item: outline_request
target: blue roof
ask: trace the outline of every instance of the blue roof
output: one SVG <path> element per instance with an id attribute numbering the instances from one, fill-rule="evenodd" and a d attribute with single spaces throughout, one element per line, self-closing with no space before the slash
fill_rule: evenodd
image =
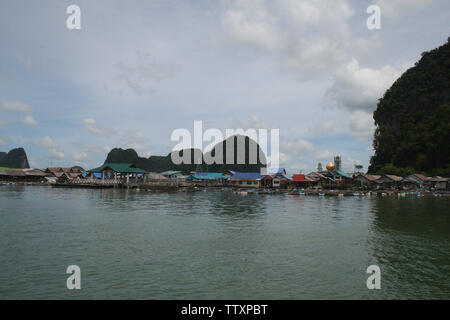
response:
<path id="1" fill-rule="evenodd" d="M 263 176 L 256 172 L 235 172 L 231 177 L 231 179 L 235 179 L 252 180 L 258 180 L 263 178 Z"/>
<path id="2" fill-rule="evenodd" d="M 223 173 L 209 172 L 196 172 L 188 177 L 188 179 L 193 180 L 208 180 L 225 179 L 226 177 Z"/>
<path id="3" fill-rule="evenodd" d="M 181 171 L 177 171 L 171 170 L 170 171 L 166 171 L 161 173 L 161 175 L 166 176 L 178 174 L 181 174 Z"/>
<path id="4" fill-rule="evenodd" d="M 334 172 L 341 176 L 343 176 L 343 177 L 351 179 L 352 177 L 349 175 L 339 170 L 334 170 Z"/>

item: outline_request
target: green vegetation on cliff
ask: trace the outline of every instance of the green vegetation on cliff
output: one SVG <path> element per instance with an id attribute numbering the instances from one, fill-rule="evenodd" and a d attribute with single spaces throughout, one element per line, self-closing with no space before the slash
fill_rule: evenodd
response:
<path id="1" fill-rule="evenodd" d="M 29 168 L 29 164 L 28 161 L 27 156 L 24 149 L 22 148 L 15 148 L 17 149 L 13 149 L 7 153 L 3 152 L 0 153 L 0 167 L 15 168 L 24 169 Z"/>
<path id="2" fill-rule="evenodd" d="M 218 150 L 222 150 L 223 164 L 207 164 L 201 151 L 197 149 L 189 149 L 177 151 L 181 158 L 185 152 L 190 153 L 190 164 L 174 164 L 170 153 L 166 156 L 152 156 L 148 158 L 139 157 L 135 150 L 131 149 L 126 150 L 118 148 L 112 149 L 108 154 L 105 163 L 132 163 L 138 167 L 153 172 L 161 172 L 171 170 L 177 170 L 186 173 L 193 171 L 218 172 L 224 172 L 228 170 L 251 172 L 259 172 L 266 160 L 264 154 L 262 160 L 258 155 L 256 164 L 251 163 L 249 155 L 251 150 L 255 151 L 259 153 L 259 145 L 255 142 L 247 137 L 239 136 L 234 136 L 217 144 L 209 153 L 205 154 L 215 157 Z M 234 164 L 225 164 L 227 155 L 226 150 L 226 144 L 232 142 L 231 139 L 234 140 Z M 238 140 L 244 141 L 245 159 L 243 164 L 237 164 L 237 160 Z"/>
<path id="3" fill-rule="evenodd" d="M 416 172 L 420 172 L 430 175 L 450 176 L 450 37 L 448 42 L 442 46 L 431 51 L 423 53 L 421 60 L 403 74 L 387 91 L 379 102 L 374 115 L 376 129 L 373 144 L 375 152 L 369 168 L 369 173 L 387 173 L 405 175 Z"/>

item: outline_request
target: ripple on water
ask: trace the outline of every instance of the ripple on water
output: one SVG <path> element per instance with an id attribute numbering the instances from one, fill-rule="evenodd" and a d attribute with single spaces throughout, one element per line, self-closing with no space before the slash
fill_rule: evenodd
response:
<path id="1" fill-rule="evenodd" d="M 317 197 L 281 195 L 255 195 L 241 196 L 228 192 L 159 193 L 146 191 L 122 190 L 55 189 L 46 187 L 2 186 L 0 190 L 0 298 L 122 298 L 145 299 L 276 299 L 329 298 L 334 299 L 425 298 L 450 299 L 450 234 L 447 198 L 396 198 Z M 83 289 L 75 293 L 65 289 L 66 269 L 71 263 L 82 267 Z M 382 269 L 382 290 L 373 292 L 366 289 L 366 267 L 377 263 Z"/>

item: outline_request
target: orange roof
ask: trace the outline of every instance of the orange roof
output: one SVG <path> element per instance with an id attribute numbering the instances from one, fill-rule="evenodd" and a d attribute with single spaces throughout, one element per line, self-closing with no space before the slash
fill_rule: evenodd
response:
<path id="1" fill-rule="evenodd" d="M 306 179 L 304 174 L 294 174 L 292 180 L 294 182 L 309 182 L 311 181 Z"/>

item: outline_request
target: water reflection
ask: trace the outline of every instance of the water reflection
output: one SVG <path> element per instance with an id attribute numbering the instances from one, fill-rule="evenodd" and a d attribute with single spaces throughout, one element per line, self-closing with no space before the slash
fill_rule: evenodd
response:
<path id="1" fill-rule="evenodd" d="M 75 298 L 225 299 L 382 298 L 450 298 L 449 274 L 450 238 L 448 198 L 403 198 L 323 197 L 280 195 L 237 195 L 230 192 L 187 192 L 167 193 L 114 189 L 100 190 L 7 186 L 0 188 L 0 298 L 74 298 L 64 287 L 65 268 L 72 263 L 81 265 L 85 277 L 85 286 Z M 382 290 L 370 293 L 364 284 L 367 278 L 365 271 L 369 264 L 378 264 L 382 270 Z"/>
<path id="2" fill-rule="evenodd" d="M 382 199 L 377 199 L 373 221 L 369 234 L 369 242 L 373 258 L 381 266 L 384 277 L 384 290 L 387 297 L 404 299 L 409 298 L 425 299 L 434 297 L 448 299 L 450 295 L 450 236 L 449 232 L 450 218 L 448 211 L 449 199 L 437 199 L 433 197 L 398 199 L 394 197 L 387 197 Z"/>

